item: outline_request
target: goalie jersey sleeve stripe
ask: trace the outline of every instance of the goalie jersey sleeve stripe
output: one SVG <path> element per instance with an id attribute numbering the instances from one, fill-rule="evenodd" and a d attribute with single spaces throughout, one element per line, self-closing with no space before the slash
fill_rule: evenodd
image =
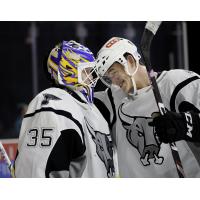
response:
<path id="1" fill-rule="evenodd" d="M 84 136 L 84 134 L 82 126 L 78 120 L 73 117 L 71 113 L 66 111 L 60 110 L 56 110 L 50 107 L 44 107 L 46 108 L 42 108 L 38 110 L 37 110 L 33 113 L 28 114 L 24 115 L 24 119 L 25 118 L 31 117 L 38 113 L 43 112 L 52 112 L 58 115 L 60 115 L 72 120 L 79 128 L 81 132 L 83 140 L 84 144 L 85 143 Z"/>
<path id="2" fill-rule="evenodd" d="M 179 91 L 184 87 L 193 81 L 197 80 L 198 79 L 200 78 L 198 76 L 194 76 L 190 78 L 189 78 L 182 82 L 178 84 L 174 90 L 170 99 L 170 107 L 171 111 L 172 111 L 176 112 L 175 105 L 175 103 L 176 97 Z"/>

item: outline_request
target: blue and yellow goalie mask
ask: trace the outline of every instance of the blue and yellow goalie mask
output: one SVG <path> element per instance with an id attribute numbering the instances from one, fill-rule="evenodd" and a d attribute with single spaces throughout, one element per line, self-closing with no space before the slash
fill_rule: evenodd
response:
<path id="1" fill-rule="evenodd" d="M 82 93 L 88 97 L 93 98 L 93 89 L 98 79 L 95 66 L 95 60 L 92 52 L 86 47 L 74 41 L 64 41 L 55 47 L 50 53 L 47 63 L 48 71 L 57 84 L 65 86 L 74 90 L 78 87 L 82 87 Z"/>

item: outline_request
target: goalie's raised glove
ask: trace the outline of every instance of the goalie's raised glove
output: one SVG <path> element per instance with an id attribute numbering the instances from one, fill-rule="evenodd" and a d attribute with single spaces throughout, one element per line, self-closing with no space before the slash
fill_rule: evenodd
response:
<path id="1" fill-rule="evenodd" d="M 157 135 L 160 141 L 160 142 L 169 143 L 175 142 L 180 140 L 184 140 L 194 142 L 200 142 L 200 121 L 199 114 L 193 112 L 179 113 L 174 112 L 170 111 L 167 111 L 167 113 L 163 115 L 157 115 L 153 120 L 152 124 L 155 128 L 156 135 Z"/>

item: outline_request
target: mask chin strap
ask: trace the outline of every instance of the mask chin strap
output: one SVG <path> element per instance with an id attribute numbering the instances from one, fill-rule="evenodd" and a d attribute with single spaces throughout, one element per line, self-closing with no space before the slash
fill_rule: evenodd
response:
<path id="1" fill-rule="evenodd" d="M 130 90 L 132 91 L 128 94 L 133 96 L 137 94 L 137 90 L 136 83 L 133 76 L 137 73 L 139 65 L 138 61 L 137 63 L 136 61 L 136 67 L 135 71 L 131 74 L 128 69 L 128 64 L 126 63 L 128 62 L 124 63 L 126 73 L 131 77 L 131 79 L 133 86 L 133 90 Z"/>

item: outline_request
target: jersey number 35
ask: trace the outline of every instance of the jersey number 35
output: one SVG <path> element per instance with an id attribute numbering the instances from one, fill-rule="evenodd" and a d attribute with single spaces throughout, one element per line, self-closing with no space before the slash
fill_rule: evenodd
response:
<path id="1" fill-rule="evenodd" d="M 52 128 L 42 128 L 40 131 L 38 128 L 34 128 L 27 131 L 28 139 L 27 146 L 30 147 L 35 147 L 39 145 L 39 147 L 50 147 L 52 143 L 52 136 L 51 136 L 53 132 L 54 129 Z"/>

